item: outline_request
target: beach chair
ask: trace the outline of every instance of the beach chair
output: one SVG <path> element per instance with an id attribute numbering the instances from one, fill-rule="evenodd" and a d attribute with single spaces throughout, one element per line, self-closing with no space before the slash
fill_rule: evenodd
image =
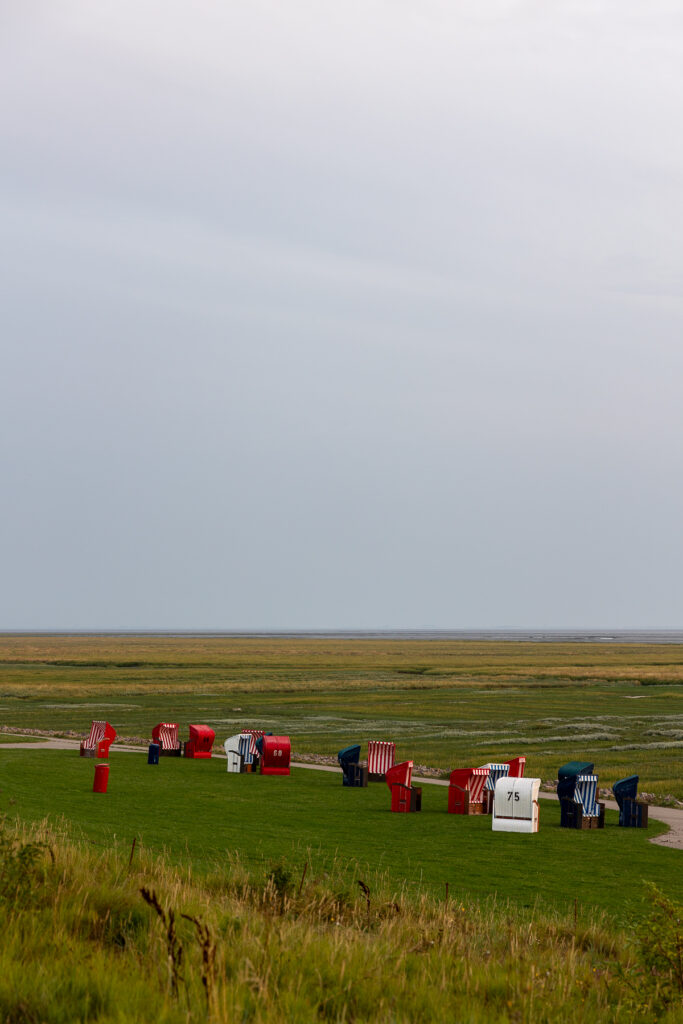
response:
<path id="1" fill-rule="evenodd" d="M 369 781 L 383 781 L 388 770 L 394 765 L 395 759 L 395 743 L 388 741 L 374 741 L 370 740 L 368 744 L 368 777 Z"/>
<path id="2" fill-rule="evenodd" d="M 80 747 L 80 756 L 88 757 L 107 758 L 109 754 L 109 749 L 110 745 L 116 738 L 117 734 L 113 727 L 106 721 L 94 721 L 93 719 L 88 737 L 81 742 Z"/>
<path id="3" fill-rule="evenodd" d="M 539 828 L 539 793 L 541 780 L 537 778 L 529 778 L 502 776 L 496 782 L 494 791 L 492 831 L 535 833 Z"/>
<path id="4" fill-rule="evenodd" d="M 524 776 L 526 760 L 526 756 L 519 756 L 507 762 L 509 767 L 508 776 L 509 778 L 515 777 L 520 778 Z"/>
<path id="5" fill-rule="evenodd" d="M 263 730 L 251 729 L 246 729 L 242 731 L 251 737 L 250 748 L 252 759 L 253 771 L 257 768 L 260 761 L 261 753 L 259 742 L 265 734 Z"/>
<path id="6" fill-rule="evenodd" d="M 238 749 L 241 759 L 241 771 L 248 773 L 253 772 L 258 761 L 258 754 L 256 746 L 256 738 L 252 731 L 240 733 Z"/>
<path id="7" fill-rule="evenodd" d="M 489 766 L 477 768 L 459 769 L 452 771 L 449 779 L 448 812 L 456 814 L 484 814 L 484 787 L 489 774 Z"/>
<path id="8" fill-rule="evenodd" d="M 180 757 L 182 752 L 182 744 L 179 738 L 179 723 L 159 723 L 152 730 L 152 740 L 160 746 L 160 756 L 173 756 Z"/>
<path id="9" fill-rule="evenodd" d="M 593 773 L 593 764 L 588 762 L 571 762 L 559 769 L 557 792 L 561 807 L 561 826 L 567 828 L 584 829 L 593 829 L 604 828 L 604 819 L 605 805 L 596 800 L 598 776 Z"/>
<path id="10" fill-rule="evenodd" d="M 643 801 L 637 800 L 637 792 L 639 776 L 633 775 L 616 782 L 613 787 L 614 796 L 619 808 L 619 827 L 631 827 L 648 828 L 648 804 Z"/>
<path id="11" fill-rule="evenodd" d="M 290 738 L 285 736 L 275 736 L 270 733 L 260 738 L 261 747 L 260 770 L 261 775 L 290 776 L 291 745 Z"/>
<path id="12" fill-rule="evenodd" d="M 211 757 L 213 743 L 215 739 L 215 731 L 206 725 L 189 724 L 189 740 L 185 743 L 184 754 L 185 758 L 198 759 L 210 759 Z"/>
<path id="13" fill-rule="evenodd" d="M 242 759 L 239 748 L 240 734 L 235 735 L 227 738 L 224 743 L 224 747 L 227 761 L 227 771 L 230 773 L 240 773 L 242 770 Z"/>
<path id="14" fill-rule="evenodd" d="M 343 775 L 342 780 L 344 786 L 358 788 L 367 787 L 368 781 L 368 765 L 360 762 L 360 754 L 361 748 L 359 744 L 342 749 L 338 754 L 338 761 L 341 767 Z"/>
<path id="15" fill-rule="evenodd" d="M 411 787 L 413 761 L 406 761 L 387 769 L 385 780 L 390 790 L 391 796 L 391 812 L 406 813 L 421 811 L 421 799 L 422 791 L 421 787 Z"/>
<path id="16" fill-rule="evenodd" d="M 492 813 L 493 809 L 493 801 L 496 782 L 499 778 L 508 776 L 509 772 L 509 765 L 506 761 L 505 763 L 490 763 L 481 767 L 488 769 L 488 775 L 485 781 L 483 795 L 484 813 Z"/>

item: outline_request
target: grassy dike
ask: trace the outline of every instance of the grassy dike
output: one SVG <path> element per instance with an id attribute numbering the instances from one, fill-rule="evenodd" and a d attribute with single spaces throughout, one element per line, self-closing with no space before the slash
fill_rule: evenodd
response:
<path id="1" fill-rule="evenodd" d="M 384 874 L 373 873 L 354 886 L 340 869 L 295 876 L 280 862 L 262 871 L 250 871 L 235 857 L 220 870 L 198 875 L 144 849 L 132 854 L 84 845 L 47 826 L 13 827 L 4 819 L 0 833 L 0 1020 L 14 1024 L 123 1021 L 294 1022 L 480 1022 L 682 1021 L 680 978 L 666 959 L 668 944 L 675 943 L 677 908 L 652 900 L 650 915 L 638 933 L 625 934 L 602 916 L 525 909 L 505 903 L 396 893 Z"/>

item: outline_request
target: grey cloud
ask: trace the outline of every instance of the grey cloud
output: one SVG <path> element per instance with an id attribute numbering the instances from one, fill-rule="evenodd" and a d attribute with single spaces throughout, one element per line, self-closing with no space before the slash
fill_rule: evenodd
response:
<path id="1" fill-rule="evenodd" d="M 0 448 L 4 486 L 0 627 L 544 626 L 678 626 L 681 614 L 681 270 L 683 141 L 679 133 L 683 20 L 675 5 L 496 2 L 492 4 L 240 4 L 120 3 L 71 3 L 15 8 L 1 45 L 2 190 Z"/>

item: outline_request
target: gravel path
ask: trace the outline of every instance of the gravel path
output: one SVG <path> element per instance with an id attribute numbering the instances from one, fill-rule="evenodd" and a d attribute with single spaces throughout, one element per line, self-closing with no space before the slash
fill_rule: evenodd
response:
<path id="1" fill-rule="evenodd" d="M 659 836 L 651 838 L 650 843 L 683 850 L 683 810 L 649 805 L 649 818 L 665 823 L 669 827 L 669 831 Z M 42 749 L 79 750 L 80 741 L 55 737 L 31 742 L 21 741 L 0 744 L 0 754 L 3 750 L 12 749 L 38 750 Z M 333 766 L 296 762 L 292 762 L 292 767 L 339 773 L 339 767 Z M 412 781 L 416 784 L 447 786 L 448 780 L 415 776 Z M 132 752 L 141 754 L 145 752 L 145 747 L 117 743 L 115 748 L 117 752 Z M 543 792 L 539 795 L 545 799 L 558 799 L 554 793 Z M 617 809 L 617 803 L 606 799 L 605 804 L 607 808 Z M 213 757 L 224 758 L 222 751 L 217 751 Z"/>

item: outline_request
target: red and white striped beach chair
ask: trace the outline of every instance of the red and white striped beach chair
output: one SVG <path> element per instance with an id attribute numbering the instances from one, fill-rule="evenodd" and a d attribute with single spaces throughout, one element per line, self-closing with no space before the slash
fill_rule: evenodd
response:
<path id="1" fill-rule="evenodd" d="M 407 761 L 391 767 L 387 770 L 385 780 L 391 792 L 391 812 L 408 813 L 421 810 L 421 797 L 422 791 L 421 787 L 411 787 L 413 761 Z"/>
<path id="2" fill-rule="evenodd" d="M 152 735 L 154 742 L 159 744 L 161 756 L 180 756 L 182 747 L 179 737 L 179 723 L 159 723 L 152 731 Z"/>
<path id="3" fill-rule="evenodd" d="M 112 726 L 106 721 L 92 721 L 90 732 L 87 738 L 82 741 L 80 745 L 80 756 L 103 758 L 108 758 L 110 744 L 116 739 L 116 732 Z"/>
<path id="4" fill-rule="evenodd" d="M 394 766 L 395 758 L 395 743 L 387 741 L 371 741 L 368 742 L 368 779 L 371 781 L 383 781 L 388 770 Z"/>
<path id="5" fill-rule="evenodd" d="M 257 744 L 257 740 L 262 739 L 265 734 L 263 730 L 253 729 L 245 729 L 241 734 L 250 736 L 249 749 L 249 756 L 250 760 L 245 763 L 251 763 L 254 771 L 258 767 L 261 760 Z"/>
<path id="6" fill-rule="evenodd" d="M 522 755 L 508 761 L 509 769 L 508 776 L 511 778 L 515 777 L 520 778 L 524 777 L 526 757 Z"/>
<path id="7" fill-rule="evenodd" d="M 449 783 L 448 812 L 456 814 L 479 814 L 484 813 L 484 787 L 489 774 L 489 766 L 480 768 L 468 769 L 457 769 L 451 772 Z"/>

